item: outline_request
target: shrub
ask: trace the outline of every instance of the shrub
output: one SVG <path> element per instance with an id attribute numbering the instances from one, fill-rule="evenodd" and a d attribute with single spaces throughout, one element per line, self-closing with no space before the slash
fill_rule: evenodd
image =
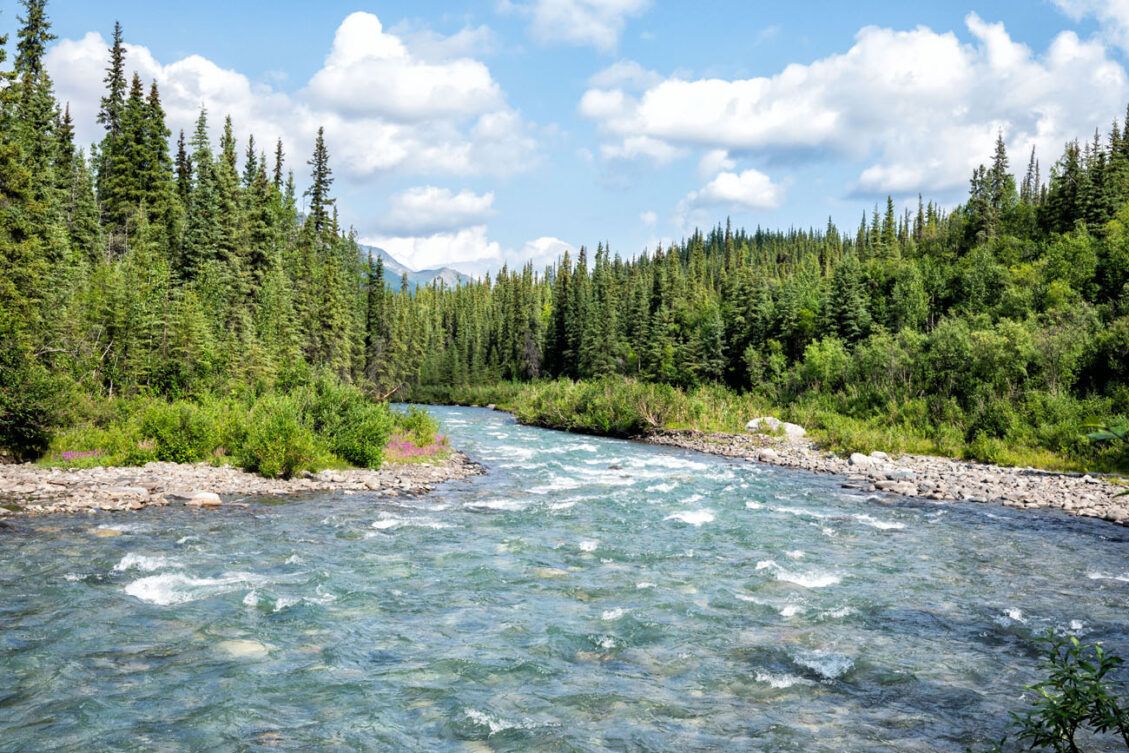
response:
<path id="1" fill-rule="evenodd" d="M 213 415 L 202 407 L 187 401 L 168 403 L 153 401 L 144 412 L 141 421 L 141 436 L 155 442 L 155 456 L 158 460 L 180 463 L 196 462 L 209 457 L 220 441 L 219 427 Z"/>
<path id="2" fill-rule="evenodd" d="M 417 406 L 409 406 L 405 412 L 394 411 L 391 415 L 396 432 L 403 435 L 418 447 L 424 447 L 434 443 L 439 430 L 439 423 L 429 413 Z"/>
<path id="3" fill-rule="evenodd" d="M 295 397 L 270 394 L 258 400 L 250 412 L 246 435 L 238 453 L 239 464 L 246 470 L 271 478 L 289 478 L 299 471 L 311 468 L 320 455 L 315 435 L 301 420 L 301 409 Z"/>
<path id="4" fill-rule="evenodd" d="M 392 418 L 385 404 L 373 402 L 357 388 L 323 375 L 301 392 L 304 402 L 304 418 L 307 425 L 324 439 L 329 449 L 344 461 L 360 467 L 377 468 L 381 465 L 384 449 L 392 430 Z"/>
<path id="5" fill-rule="evenodd" d="M 1031 708 L 1022 713 L 1012 715 L 1014 736 L 1023 743 L 1024 750 L 1050 750 L 1056 753 L 1077 753 L 1080 749 L 1077 739 L 1081 733 L 1112 736 L 1129 748 L 1129 709 L 1120 702 L 1115 693 L 1117 688 L 1109 675 L 1124 663 L 1120 657 L 1106 653 L 1100 644 L 1084 645 L 1075 637 L 1063 638 L 1050 633 L 1041 640 L 1046 646 L 1045 657 L 1040 665 L 1047 673 L 1047 678 L 1027 688 L 1035 694 Z M 996 749 L 1002 750 L 1003 741 Z"/>
<path id="6" fill-rule="evenodd" d="M 331 448 L 334 453 L 349 463 L 356 466 L 375 469 L 381 467 L 385 448 L 392 430 L 392 418 L 385 404 L 367 402 L 349 404 L 335 434 L 331 439 Z"/>
<path id="7" fill-rule="evenodd" d="M 49 446 L 52 431 L 60 421 L 61 384 L 40 364 L 35 361 L 29 350 L 20 345 L 14 327 L 5 326 L 6 317 L 0 324 L 0 452 L 5 450 L 19 460 L 29 460 L 39 457 Z"/>

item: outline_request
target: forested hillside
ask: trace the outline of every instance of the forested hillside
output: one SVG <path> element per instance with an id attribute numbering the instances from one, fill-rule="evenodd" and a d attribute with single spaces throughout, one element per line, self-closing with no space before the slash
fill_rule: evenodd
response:
<path id="1" fill-rule="evenodd" d="M 0 443 L 20 457 L 42 453 L 52 428 L 73 421 L 77 396 L 104 398 L 142 393 L 170 397 L 228 393 L 241 386 L 258 388 L 301 383 L 314 370 L 328 370 L 351 382 L 376 369 L 377 351 L 365 331 L 377 329 L 383 289 L 379 264 L 367 270 L 354 239 L 340 227 L 332 193 L 333 176 L 326 144 L 320 130 L 308 161 L 309 189 L 299 197 L 282 142 L 265 151 L 252 138 L 238 145 L 227 117 L 217 146 L 209 139 L 209 113 L 201 112 L 192 134 L 178 133 L 173 151 L 157 84 L 130 74 L 120 25 L 115 27 L 98 118 L 105 136 L 87 152 L 76 144 L 68 104 L 57 102 L 43 60 L 52 36 L 44 0 L 25 2 L 12 65 L 4 70 L 0 98 L 0 394 Z"/>
<path id="2" fill-rule="evenodd" d="M 309 188 L 299 197 L 285 144 L 237 143 L 229 117 L 213 145 L 208 124 L 223 114 L 202 112 L 192 133 L 169 134 L 157 84 L 131 75 L 120 26 L 115 27 L 98 119 L 105 135 L 88 151 L 76 143 L 68 105 L 57 101 L 43 60 L 52 36 L 44 0 L 26 0 L 10 64 L 0 61 L 0 443 L 21 457 L 43 452 L 53 430 L 74 420 L 75 404 L 122 395 L 190 397 L 303 385 L 312 373 L 331 373 L 380 397 L 428 388 L 558 378 L 626 377 L 687 388 L 718 384 L 780 406 L 797 406 L 916 433 L 941 451 L 998 459 L 1000 447 L 1019 445 L 1085 458 L 1084 426 L 1129 416 L 1129 138 L 1115 122 L 1107 135 L 1068 145 L 1044 177 L 1034 152 L 1017 187 L 1002 137 L 988 163 L 973 174 L 968 202 L 950 211 L 928 202 L 899 208 L 889 199 L 846 232 L 829 220 L 823 230 L 749 231 L 724 226 L 625 260 L 601 243 L 542 271 L 527 265 L 454 288 L 386 286 L 381 263 L 368 262 L 337 216 L 328 146 L 320 130 L 307 162 Z"/>
<path id="3" fill-rule="evenodd" d="M 948 212 L 930 203 L 899 210 L 890 198 L 846 233 L 829 220 L 824 230 L 746 231 L 720 227 L 626 262 L 600 244 L 591 256 L 584 248 L 541 276 L 530 267 L 453 291 L 422 291 L 416 298 L 393 297 L 391 320 L 416 322 L 391 338 L 412 360 L 404 378 L 435 385 L 560 377 L 587 379 L 618 375 L 689 388 L 716 383 L 757 394 L 772 404 L 804 408 L 803 416 L 827 423 L 829 413 L 895 428 L 928 440 L 923 449 L 1007 461 L 1006 447 L 1020 445 L 1083 458 L 1093 451 L 1083 437 L 1086 425 L 1129 414 L 1129 142 L 1115 122 L 1107 137 L 1068 145 L 1045 181 L 1034 153 L 1017 188 L 1002 137 L 988 163 L 973 174 L 968 202 Z"/>

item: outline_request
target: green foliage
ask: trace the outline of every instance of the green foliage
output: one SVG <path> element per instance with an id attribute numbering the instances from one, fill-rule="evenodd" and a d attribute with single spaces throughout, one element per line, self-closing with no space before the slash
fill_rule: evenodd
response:
<path id="1" fill-rule="evenodd" d="M 424 447 L 434 443 L 440 429 L 438 421 L 425 410 L 417 406 L 411 405 L 404 412 L 396 411 L 392 412 L 394 431 L 406 437 L 417 447 Z"/>
<path id="2" fill-rule="evenodd" d="M 321 454 L 315 433 L 302 421 L 302 408 L 299 401 L 293 396 L 269 395 L 259 399 L 250 411 L 247 432 L 242 445 L 238 450 L 239 463 L 246 470 L 258 473 L 269 478 L 289 478 L 300 471 L 313 469 Z"/>
<path id="3" fill-rule="evenodd" d="M 47 449 L 51 434 L 61 420 L 59 405 L 63 395 L 61 382 L 49 373 L 21 344 L 10 327 L 5 338 L 5 329 L 0 319 L 0 454 L 9 453 L 18 460 L 35 459 Z"/>
<path id="4" fill-rule="evenodd" d="M 1045 750 L 1057 753 L 1081 753 L 1081 739 L 1091 735 L 1106 736 L 1117 739 L 1129 749 L 1129 709 L 1118 698 L 1115 692 L 1119 684 L 1112 680 L 1111 673 L 1124 663 L 1120 657 L 1106 653 L 1100 644 L 1084 645 L 1075 637 L 1061 637 L 1050 633 L 1042 639 L 1046 646 L 1045 657 L 1039 666 L 1047 673 L 1047 678 L 1027 688 L 1035 694 L 1030 708 L 1013 716 L 1013 735 L 1028 750 Z"/>
<path id="5" fill-rule="evenodd" d="M 328 134 L 320 128 L 313 146 L 304 214 L 279 142 L 271 168 L 250 137 L 241 149 L 230 117 L 213 145 L 206 111 L 170 155 L 166 117 L 156 85 L 132 76 L 122 29 L 115 25 L 98 117 L 106 132 L 92 155 L 74 148 L 75 123 L 56 100 L 42 58 L 52 31 L 43 0 L 34 0 L 21 18 L 15 66 L 0 72 L 0 367 L 0 447 L 22 458 L 46 451 L 53 428 L 67 421 L 59 394 L 187 400 L 197 408 L 157 409 L 148 426 L 131 427 L 132 455 L 183 458 L 232 455 L 246 438 L 246 407 L 215 406 L 202 396 L 299 391 L 300 419 L 340 460 L 375 466 L 393 419 L 340 385 L 351 384 L 382 399 L 450 395 L 468 402 L 509 404 L 542 423 L 627 435 L 663 424 L 739 428 L 755 405 L 806 418 L 832 447 L 912 448 L 1007 462 L 1099 469 L 1129 468 L 1125 451 L 1081 440 L 1086 423 L 1129 419 L 1129 159 L 1119 125 L 1105 142 L 1068 144 L 1045 182 L 1034 153 L 1017 188 L 1003 139 L 971 177 L 968 201 L 951 211 L 922 200 L 907 212 L 890 198 L 864 215 L 856 230 L 743 230 L 726 223 L 624 261 L 604 243 L 566 255 L 546 270 L 507 267 L 467 285 L 388 290 L 382 266 L 368 263 L 337 217 Z M 309 379 L 324 372 L 333 377 L 331 387 Z M 511 382 L 533 383 L 527 394 Z"/>
<path id="6" fill-rule="evenodd" d="M 186 401 L 170 403 L 154 401 L 143 412 L 140 421 L 140 432 L 143 439 L 154 443 L 154 455 L 157 460 L 180 463 L 190 463 L 207 459 L 220 445 L 220 431 L 215 416 L 202 406 Z"/>

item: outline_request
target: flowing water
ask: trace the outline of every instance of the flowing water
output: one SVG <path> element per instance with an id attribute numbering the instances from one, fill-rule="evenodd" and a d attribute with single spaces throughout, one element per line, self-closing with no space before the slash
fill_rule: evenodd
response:
<path id="1" fill-rule="evenodd" d="M 1037 677 L 1034 637 L 1049 629 L 1076 634 L 1129 656 L 1129 531 L 1107 523 L 997 507 L 872 498 L 839 487 L 842 480 L 663 448 L 520 427 L 504 415 L 482 410 L 435 408 L 453 442 L 490 468 L 488 475 L 411 500 L 343 493 L 208 512 L 174 507 L 116 516 L 23 519 L 0 533 L 0 751 L 956 751 L 1002 731 L 1007 711 L 1023 705 L 1022 687 Z"/>

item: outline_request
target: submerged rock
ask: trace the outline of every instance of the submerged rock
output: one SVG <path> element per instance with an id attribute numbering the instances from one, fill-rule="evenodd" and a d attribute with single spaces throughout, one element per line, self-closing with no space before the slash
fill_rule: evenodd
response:
<path id="1" fill-rule="evenodd" d="M 217 651 L 226 654 L 230 657 L 244 659 L 262 659 L 269 656 L 269 647 L 259 641 L 244 639 L 231 639 L 222 641 L 216 645 Z"/>

